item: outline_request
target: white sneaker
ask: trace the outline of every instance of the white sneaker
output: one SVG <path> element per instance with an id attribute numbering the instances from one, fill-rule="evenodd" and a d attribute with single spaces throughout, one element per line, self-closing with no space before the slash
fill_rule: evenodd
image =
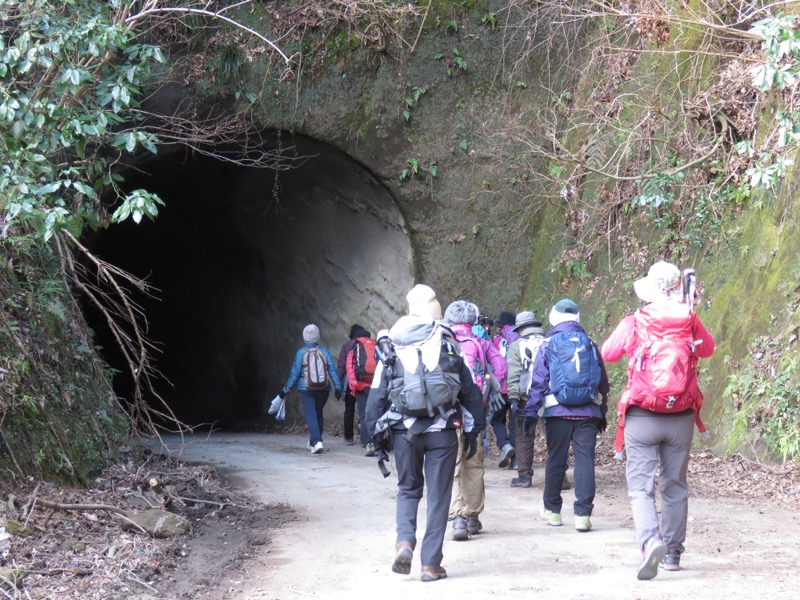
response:
<path id="1" fill-rule="evenodd" d="M 307 442 L 307 446 L 308 450 L 312 453 L 314 453 L 315 446 L 313 445 L 309 442 Z"/>
<path id="2" fill-rule="evenodd" d="M 592 528 L 592 526 L 589 515 L 575 515 L 575 529 L 580 532 L 589 532 Z"/>
<path id="3" fill-rule="evenodd" d="M 540 509 L 540 517 L 547 522 L 548 525 L 553 526 L 562 526 L 561 514 L 559 513 L 548 510 L 543 506 Z"/>
<path id="4" fill-rule="evenodd" d="M 323 448 L 322 442 L 317 442 L 314 446 L 312 450 L 311 450 L 313 454 L 318 454 L 322 453 L 324 449 Z"/>

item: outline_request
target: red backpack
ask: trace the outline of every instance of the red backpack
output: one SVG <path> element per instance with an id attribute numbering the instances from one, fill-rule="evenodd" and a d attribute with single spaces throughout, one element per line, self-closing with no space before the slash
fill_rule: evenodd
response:
<path id="1" fill-rule="evenodd" d="M 628 384 L 617 405 L 619 416 L 615 445 L 616 458 L 622 459 L 625 418 L 628 406 L 639 406 L 649 411 L 663 413 L 679 413 L 690 409 L 694 410 L 696 425 L 702 436 L 708 435 L 700 416 L 700 410 L 703 404 L 703 396 L 697 384 L 697 357 L 694 352 L 693 334 L 697 317 L 686 305 L 670 303 L 659 306 L 651 304 L 636 312 L 634 316 L 638 347 L 629 361 Z"/>
<path id="2" fill-rule="evenodd" d="M 676 310 L 658 311 L 638 310 L 634 316 L 638 347 L 629 364 L 629 379 L 630 403 L 650 411 L 664 413 L 678 413 L 689 409 L 698 410 L 703 396 L 696 392 L 696 374 L 697 358 L 694 353 L 693 338 L 696 315 L 683 305 L 675 305 Z"/>
<path id="3" fill-rule="evenodd" d="M 354 373 L 358 381 L 370 384 L 372 383 L 377 364 L 376 351 L 377 340 L 369 337 L 361 337 L 354 340 L 352 355 Z"/>

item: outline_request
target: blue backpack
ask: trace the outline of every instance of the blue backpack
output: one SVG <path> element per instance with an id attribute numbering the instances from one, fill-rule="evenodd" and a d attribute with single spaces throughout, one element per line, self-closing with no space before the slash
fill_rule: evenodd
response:
<path id="1" fill-rule="evenodd" d="M 567 406 L 580 406 L 594 401 L 597 396 L 601 377 L 601 371 L 596 346 L 583 331 L 566 331 L 557 333 L 549 338 L 549 344 L 547 348 L 550 378 L 550 392 L 560 404 Z"/>

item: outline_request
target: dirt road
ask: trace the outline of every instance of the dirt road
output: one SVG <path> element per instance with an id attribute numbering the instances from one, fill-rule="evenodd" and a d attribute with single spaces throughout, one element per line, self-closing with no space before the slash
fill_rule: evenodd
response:
<path id="1" fill-rule="evenodd" d="M 364 456 L 361 447 L 344 445 L 341 438 L 326 438 L 326 453 L 310 456 L 302 435 L 217 434 L 180 446 L 178 438 L 164 438 L 171 455 L 189 461 L 205 462 L 228 470 L 244 493 L 265 504 L 288 504 L 296 514 L 270 533 L 271 543 L 250 542 L 248 561 L 231 568 L 206 594 L 231 599 L 295 599 L 456 598 L 460 600 L 517 597 L 534 592 L 539 598 L 694 598 L 788 598 L 797 596 L 800 529 L 799 513 L 768 504 L 756 506 L 735 499 L 691 498 L 688 538 L 681 572 L 660 572 L 655 580 L 640 582 L 635 576 L 638 558 L 621 463 L 599 468 L 592 532 L 579 534 L 572 526 L 572 491 L 564 492 L 564 527 L 551 528 L 538 519 L 543 477 L 543 465 L 537 465 L 533 489 L 515 489 L 508 485 L 514 472 L 499 469 L 493 461 L 486 464 L 486 510 L 481 516 L 484 532 L 466 542 L 445 541 L 443 566 L 448 570 L 448 579 L 431 583 L 419 582 L 420 564 L 416 554 L 410 576 L 392 574 L 390 567 L 393 558 L 395 477 L 382 478 L 373 459 Z M 193 573 L 211 569 L 221 561 L 219 545 L 208 539 L 206 550 L 196 544 L 188 562 Z M 230 547 L 264 534 L 244 528 L 227 534 Z M 418 538 L 422 538 L 425 511 L 422 502 Z"/>

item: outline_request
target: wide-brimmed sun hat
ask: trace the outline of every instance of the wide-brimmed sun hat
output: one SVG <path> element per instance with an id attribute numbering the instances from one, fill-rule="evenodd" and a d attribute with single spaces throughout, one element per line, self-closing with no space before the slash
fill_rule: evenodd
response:
<path id="1" fill-rule="evenodd" d="M 542 323 L 535 315 L 532 311 L 523 311 L 516 315 L 515 322 L 514 331 L 518 331 L 522 328 L 530 326 L 535 327 L 541 327 Z"/>
<path id="2" fill-rule="evenodd" d="M 645 302 L 655 302 L 667 300 L 680 300 L 682 292 L 681 287 L 681 270 L 675 265 L 665 261 L 658 261 L 651 266 L 646 277 L 634 281 L 634 290 L 637 296 Z"/>

